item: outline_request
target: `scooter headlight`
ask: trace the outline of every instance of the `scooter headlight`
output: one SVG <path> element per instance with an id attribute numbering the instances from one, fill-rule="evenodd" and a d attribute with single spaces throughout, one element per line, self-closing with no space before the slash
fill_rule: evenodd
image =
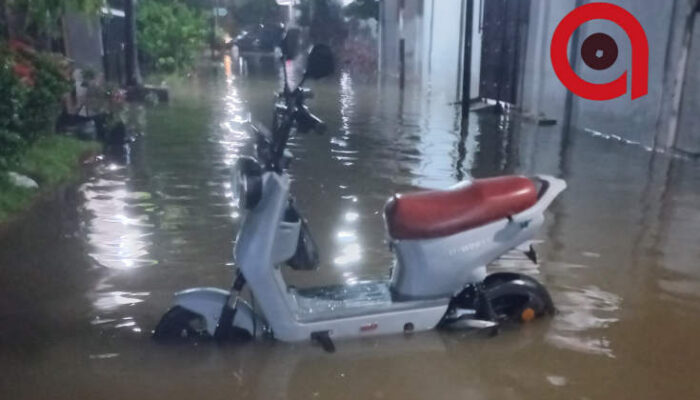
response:
<path id="1" fill-rule="evenodd" d="M 241 157 L 237 162 L 233 168 L 232 187 L 234 200 L 239 208 L 250 210 L 254 209 L 260 201 L 262 194 L 262 169 L 257 161 L 250 157 Z"/>

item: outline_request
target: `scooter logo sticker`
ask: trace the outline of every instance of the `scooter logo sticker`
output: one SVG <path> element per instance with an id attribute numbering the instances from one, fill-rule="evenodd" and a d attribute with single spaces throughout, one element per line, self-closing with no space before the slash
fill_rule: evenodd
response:
<path id="1" fill-rule="evenodd" d="M 641 25 L 635 17 L 627 11 L 619 6 L 607 3 L 590 3 L 577 8 L 571 12 L 560 22 L 555 31 L 551 42 L 550 53 L 552 64 L 557 77 L 570 91 L 583 98 L 601 101 L 613 99 L 624 95 L 627 91 L 627 71 L 611 82 L 602 84 L 592 83 L 580 78 L 575 72 L 568 61 L 567 52 L 568 43 L 575 30 L 585 22 L 598 19 L 609 20 L 620 26 L 626 33 L 630 40 L 632 49 L 632 63 L 631 96 L 632 100 L 645 96 L 648 92 L 649 47 L 646 35 Z M 595 70 L 605 70 L 614 64 L 618 56 L 618 46 L 614 39 L 603 33 L 594 33 L 585 39 L 581 47 L 581 56 L 586 65 Z"/>

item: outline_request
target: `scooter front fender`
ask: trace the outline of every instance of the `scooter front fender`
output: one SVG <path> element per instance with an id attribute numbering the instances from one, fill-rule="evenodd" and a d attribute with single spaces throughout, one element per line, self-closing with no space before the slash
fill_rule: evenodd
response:
<path id="1" fill-rule="evenodd" d="M 210 287 L 188 289 L 175 294 L 175 304 L 203 317 L 206 323 L 206 329 L 209 334 L 213 336 L 216 330 L 222 311 L 226 304 L 230 292 L 222 289 Z M 233 323 L 235 327 L 245 329 L 253 336 L 256 332 L 256 327 L 255 316 L 249 304 L 244 301 L 239 300 L 237 304 L 235 317 Z"/>

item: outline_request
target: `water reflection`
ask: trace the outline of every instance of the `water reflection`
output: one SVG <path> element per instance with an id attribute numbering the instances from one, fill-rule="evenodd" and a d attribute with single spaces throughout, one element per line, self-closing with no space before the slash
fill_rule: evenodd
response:
<path id="1" fill-rule="evenodd" d="M 154 264 L 158 262 L 149 256 L 149 249 L 152 245 L 149 230 L 155 226 L 150 221 L 150 214 L 154 209 L 150 194 L 142 192 L 130 192 L 124 179 L 127 171 L 125 167 L 119 167 L 114 164 L 100 166 L 98 172 L 101 176 L 93 178 L 82 186 L 80 190 L 85 198 L 83 208 L 92 216 L 88 221 L 86 236 L 91 249 L 89 254 L 99 266 L 115 270 L 137 268 Z"/>
<path id="2" fill-rule="evenodd" d="M 331 149 L 335 159 L 345 166 L 352 166 L 357 159 L 356 155 L 357 151 L 352 149 L 349 145 L 349 140 L 352 134 L 350 123 L 352 119 L 355 108 L 355 98 L 353 88 L 353 83 L 352 78 L 348 72 L 342 71 L 340 78 L 340 91 L 339 95 L 340 113 L 340 128 L 337 135 L 331 138 Z"/>
<path id="3" fill-rule="evenodd" d="M 206 261 L 207 250 L 196 244 L 202 232 L 220 232 L 210 243 L 217 244 L 222 242 L 230 247 L 233 221 L 238 218 L 239 212 L 233 205 L 229 169 L 250 141 L 247 126 L 250 116 L 240 95 L 233 74 L 225 78 L 226 85 L 219 88 L 220 98 L 217 108 L 218 117 L 212 121 L 205 113 L 198 117 L 212 127 L 203 127 L 198 124 L 189 128 L 180 124 L 164 107 L 155 108 L 143 123 L 152 130 L 134 145 L 132 164 L 105 163 L 97 168 L 94 174 L 79 190 L 84 200 L 82 208 L 85 219 L 83 234 L 95 268 L 101 271 L 90 297 L 95 311 L 96 327 L 141 334 L 141 324 L 133 317 L 135 307 L 146 301 L 152 294 L 150 283 L 141 279 L 152 276 L 153 272 L 135 273 L 137 269 L 162 267 L 170 269 L 174 265 L 194 265 Z M 201 112 L 185 108 L 190 116 Z M 158 111 L 166 111 L 166 116 L 158 116 Z M 193 156 L 199 151 L 204 157 Z M 164 140 L 172 142 L 163 147 Z M 183 107 L 177 103 L 169 107 Z M 161 129 L 152 129 L 155 123 Z"/>
<path id="4" fill-rule="evenodd" d="M 594 285 L 581 288 L 570 287 L 566 288 L 558 288 L 559 294 L 556 299 L 558 314 L 553 321 L 552 328 L 546 339 L 557 346 L 586 353 L 604 355 L 610 357 L 614 357 L 613 345 L 604 333 L 606 328 L 620 319 L 616 317 L 621 304 L 621 298 L 615 294 L 604 291 Z"/>

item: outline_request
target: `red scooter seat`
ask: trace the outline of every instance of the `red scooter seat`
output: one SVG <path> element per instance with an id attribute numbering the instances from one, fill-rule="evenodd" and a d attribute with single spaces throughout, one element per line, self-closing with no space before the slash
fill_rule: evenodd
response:
<path id="1" fill-rule="evenodd" d="M 533 206 L 537 200 L 537 190 L 534 183 L 528 178 L 520 176 L 506 176 L 476 180 L 467 186 L 449 190 L 435 190 L 406 194 L 396 194 L 385 206 L 385 216 L 390 236 L 396 239 L 427 239 L 447 236 L 492 222 L 521 212 Z"/>

